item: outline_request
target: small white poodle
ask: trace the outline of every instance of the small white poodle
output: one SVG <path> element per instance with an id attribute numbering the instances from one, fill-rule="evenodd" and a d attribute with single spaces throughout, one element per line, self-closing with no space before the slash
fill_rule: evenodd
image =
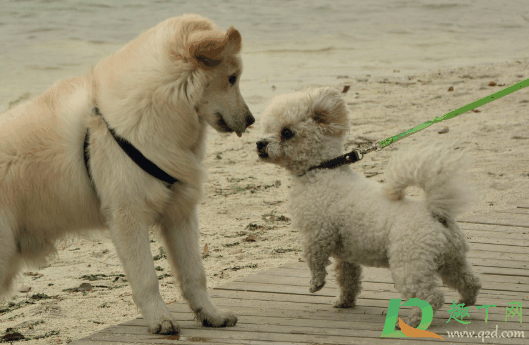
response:
<path id="1" fill-rule="evenodd" d="M 293 184 L 290 196 L 293 225 L 300 230 L 303 241 L 304 255 L 311 272 L 310 292 L 316 292 L 324 286 L 330 256 L 336 260 L 337 281 L 341 291 L 333 306 L 341 308 L 354 307 L 356 298 L 361 290 L 361 266 L 386 267 L 390 269 L 396 287 L 403 299 L 418 298 L 429 302 L 435 312 L 444 304 L 444 295 L 439 289 L 437 276 L 441 277 L 444 284 L 457 290 L 461 296 L 461 303 L 473 306 L 482 284 L 465 256 L 469 246 L 454 217 L 467 203 L 468 190 L 462 175 L 463 157 L 461 153 L 440 145 L 427 145 L 394 155 L 385 173 L 386 186 L 365 178 L 347 165 L 331 169 L 309 169 L 344 153 L 344 140 L 349 129 L 348 113 L 343 99 L 335 89 L 323 88 L 310 91 L 281 95 L 273 99 L 262 114 L 262 124 L 267 137 L 257 142 L 257 152 L 262 161 L 279 165 L 287 169 L 292 175 Z M 425 199 L 404 198 L 404 191 L 409 185 L 424 189 Z M 417 327 L 421 320 L 421 310 L 415 307 L 404 321 L 410 326 Z"/>

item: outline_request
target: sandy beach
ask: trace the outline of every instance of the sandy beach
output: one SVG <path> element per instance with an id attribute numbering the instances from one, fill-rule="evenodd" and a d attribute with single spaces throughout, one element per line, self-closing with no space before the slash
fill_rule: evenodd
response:
<path id="1" fill-rule="evenodd" d="M 296 230 L 291 227 L 288 209 L 288 194 L 291 177 L 280 168 L 259 162 L 255 152 L 255 143 L 261 136 L 259 112 L 255 112 L 258 121 L 242 138 L 209 131 L 208 152 L 205 163 L 209 176 L 200 210 L 201 243 L 209 287 L 214 287 L 238 277 L 301 259 L 300 240 Z M 3 329 L 14 328 L 26 336 L 44 338 L 31 340 L 30 344 L 62 344 L 105 328 L 141 316 L 131 298 L 131 291 L 109 237 L 102 236 L 94 239 L 68 239 L 59 244 L 56 257 L 51 258 L 47 267 L 25 272 L 18 281 L 18 293 L 8 302 L 0 303 L 0 323 Z M 304 85 L 299 88 L 329 86 L 342 90 L 345 84 L 351 87 L 344 95 L 351 114 L 352 126 L 345 149 L 365 146 L 393 135 L 528 78 L 529 59 L 491 64 L 436 70 L 409 76 L 396 70 L 384 76 L 373 77 L 360 72 L 356 75 L 335 75 L 333 83 Z M 352 168 L 372 179 L 383 182 L 385 166 L 393 151 L 405 146 L 439 138 L 456 143 L 465 150 L 472 161 L 469 172 L 471 181 L 479 195 L 470 212 L 475 214 L 529 204 L 529 123 L 528 118 L 529 90 L 522 90 L 451 120 L 435 125 L 380 152 L 371 153 Z M 161 293 L 167 303 L 173 303 L 181 298 L 158 238 L 151 234 L 151 247 L 160 280 Z M 262 109 L 268 100 L 258 94 L 246 96 L 249 107 Z M 263 79 L 262 88 L 275 94 L 282 84 L 272 86 Z"/>

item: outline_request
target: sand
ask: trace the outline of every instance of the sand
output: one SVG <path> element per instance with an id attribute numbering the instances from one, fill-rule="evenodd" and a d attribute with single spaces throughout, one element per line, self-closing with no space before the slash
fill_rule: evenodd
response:
<path id="1" fill-rule="evenodd" d="M 326 85 L 302 83 L 296 88 L 283 86 L 280 81 L 273 86 L 265 80 L 261 81 L 263 93 L 256 90 L 245 97 L 258 120 L 242 138 L 209 131 L 208 152 L 205 163 L 209 176 L 200 210 L 201 247 L 208 246 L 203 260 L 210 287 L 215 287 L 237 278 L 302 259 L 299 234 L 291 227 L 287 201 L 291 178 L 285 171 L 275 166 L 259 162 L 255 152 L 255 142 L 262 136 L 258 117 L 268 99 L 264 94 L 290 92 L 308 87 L 329 86 L 342 90 L 344 85 L 351 85 L 350 90 L 344 95 L 351 113 L 352 127 L 347 143 L 347 149 L 381 140 L 481 98 L 529 77 L 529 59 L 485 65 L 430 71 L 415 75 L 405 75 L 397 70 L 376 78 L 358 71 L 357 75 L 335 76 L 335 81 Z M 32 289 L 28 292 L 18 292 L 10 301 L 21 304 L 20 308 L 0 314 L 2 332 L 9 327 L 16 328 L 25 336 L 45 336 L 38 340 L 31 340 L 30 344 L 63 344 L 141 315 L 132 300 L 130 289 L 110 239 L 104 236 L 96 239 L 68 239 L 59 244 L 57 255 L 49 259 L 49 264 L 41 269 L 28 271 L 20 278 L 17 289 Z M 457 144 L 467 152 L 472 161 L 469 171 L 471 182 L 479 192 L 470 214 L 476 214 L 523 205 L 529 206 L 529 89 L 524 89 L 444 123 L 432 126 L 379 152 L 370 153 L 352 168 L 378 181 L 384 181 L 383 169 L 395 149 L 441 137 Z M 173 303 L 181 298 L 166 258 L 154 261 L 158 271 L 161 294 L 167 303 Z M 160 254 L 160 243 L 152 233 L 151 248 L 154 255 Z M 67 291 L 83 283 L 91 283 L 91 291 Z M 0 303 L 0 309 L 6 308 L 8 303 Z M 438 134 L 446 126 L 449 132 Z"/>

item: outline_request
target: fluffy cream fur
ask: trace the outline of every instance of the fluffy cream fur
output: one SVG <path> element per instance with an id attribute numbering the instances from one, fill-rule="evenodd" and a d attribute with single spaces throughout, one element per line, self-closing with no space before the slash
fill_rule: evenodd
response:
<path id="1" fill-rule="evenodd" d="M 473 305 L 482 285 L 465 256 L 469 248 L 465 236 L 455 221 L 456 212 L 465 204 L 466 183 L 462 178 L 462 154 L 443 145 L 430 144 L 398 153 L 391 161 L 387 170 L 385 187 L 355 172 L 351 166 L 306 171 L 310 167 L 343 154 L 343 142 L 349 127 L 345 103 L 337 91 L 328 88 L 277 96 L 263 112 L 262 125 L 269 136 L 257 142 L 257 151 L 262 160 L 285 167 L 294 176 L 290 198 L 293 226 L 299 228 L 303 239 L 304 255 L 311 271 L 310 292 L 316 292 L 324 286 L 331 255 L 336 259 L 337 280 L 340 287 L 340 294 L 334 303 L 334 307 L 354 307 L 356 298 L 361 289 L 361 265 L 390 268 L 396 288 L 404 299 L 418 298 L 429 302 L 435 312 L 443 305 L 444 297 L 438 286 L 438 276 L 448 286 L 457 289 L 466 305 Z M 404 191 L 410 184 L 424 189 L 425 200 L 404 197 Z M 404 322 L 416 328 L 422 318 L 418 308 Z"/>
<path id="2" fill-rule="evenodd" d="M 223 33 L 207 19 L 194 15 L 170 18 L 142 34 L 116 53 L 100 61 L 88 75 L 57 82 L 42 95 L 1 115 L 0 124 L 0 294 L 6 295 L 12 287 L 14 277 L 24 265 L 39 265 L 54 249 L 55 242 L 68 233 L 85 233 L 93 229 L 109 228 L 119 256 L 132 287 L 133 297 L 154 333 L 178 333 L 179 327 L 161 297 L 149 245 L 148 229 L 155 224 L 165 243 L 167 251 L 184 296 L 200 322 L 208 326 L 233 326 L 238 320 L 232 313 L 219 311 L 212 303 L 206 290 L 206 279 L 199 250 L 197 204 L 201 196 L 201 184 L 204 178 L 202 163 L 207 123 L 220 131 L 242 133 L 254 120 L 239 91 L 241 35 L 233 28 Z M 154 163 L 178 180 L 170 189 L 137 166 L 120 148 L 110 134 L 102 119 L 92 111 L 96 105 L 110 125 Z M 94 185 L 92 185 L 83 162 L 83 141 L 88 127 L 90 131 L 90 164 Z"/>

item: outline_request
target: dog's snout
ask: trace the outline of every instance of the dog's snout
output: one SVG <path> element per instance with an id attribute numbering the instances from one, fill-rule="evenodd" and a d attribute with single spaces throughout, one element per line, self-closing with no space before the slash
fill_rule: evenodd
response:
<path id="1" fill-rule="evenodd" d="M 248 127 L 254 123 L 255 121 L 255 119 L 250 111 L 248 111 L 248 114 L 247 112 L 245 123 L 246 123 L 246 127 Z"/>
<path id="2" fill-rule="evenodd" d="M 257 142 L 256 143 L 258 156 L 263 159 L 268 159 L 269 157 L 267 150 L 268 143 L 269 143 L 267 139 L 262 139 Z"/>
<path id="3" fill-rule="evenodd" d="M 259 151 L 262 151 L 268 144 L 268 143 L 265 139 L 261 139 L 263 140 L 259 140 L 256 144 L 257 146 L 257 150 Z"/>

